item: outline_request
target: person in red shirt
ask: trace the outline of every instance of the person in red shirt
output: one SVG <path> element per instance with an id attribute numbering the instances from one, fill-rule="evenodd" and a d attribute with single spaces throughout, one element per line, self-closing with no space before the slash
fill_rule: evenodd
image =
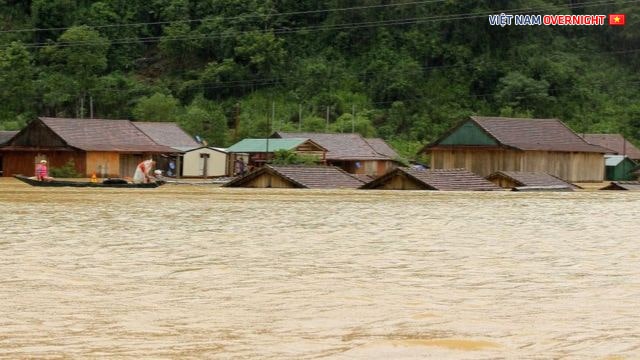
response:
<path id="1" fill-rule="evenodd" d="M 48 171 L 47 162 L 46 160 L 41 160 L 39 164 L 36 167 L 36 176 L 37 180 L 42 181 L 46 181 L 50 179 L 48 175 Z"/>

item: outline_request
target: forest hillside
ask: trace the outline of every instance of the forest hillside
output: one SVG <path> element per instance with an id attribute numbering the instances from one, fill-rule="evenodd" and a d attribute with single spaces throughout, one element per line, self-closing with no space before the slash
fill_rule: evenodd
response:
<path id="1" fill-rule="evenodd" d="M 571 0 L 496 1 L 331 0 L 0 0 L 0 130 L 18 130 L 37 116 L 85 117 L 179 122 L 183 128 L 217 146 L 226 146 L 243 137 L 263 137 L 275 130 L 354 132 L 388 139 L 404 156 L 413 156 L 420 145 L 431 140 L 468 115 L 561 118 L 577 132 L 620 132 L 636 143 L 640 140 L 640 1 Z M 626 26 L 490 26 L 489 15 L 502 14 L 626 14 Z"/>

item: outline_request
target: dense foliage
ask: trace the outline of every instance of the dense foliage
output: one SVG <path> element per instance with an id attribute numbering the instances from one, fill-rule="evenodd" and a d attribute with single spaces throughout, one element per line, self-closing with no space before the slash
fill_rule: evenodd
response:
<path id="1" fill-rule="evenodd" d="M 408 154 L 469 114 L 514 116 L 557 117 L 567 122 L 576 132 L 621 132 L 634 141 L 640 140 L 640 6 L 631 1 L 487 0 L 435 1 L 371 0 L 0 0 L 0 129 L 18 129 L 38 115 L 71 117 L 128 118 L 141 120 L 176 121 L 193 134 L 203 137 L 212 145 L 223 146 L 246 136 L 261 137 L 274 130 L 359 132 L 366 136 L 382 136 Z M 626 26 L 519 26 L 489 27 L 488 16 L 506 10 L 531 14 L 592 14 L 627 13 Z"/>

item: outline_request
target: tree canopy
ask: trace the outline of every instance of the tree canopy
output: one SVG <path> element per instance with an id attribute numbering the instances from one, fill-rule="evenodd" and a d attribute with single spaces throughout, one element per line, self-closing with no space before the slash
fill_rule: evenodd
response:
<path id="1" fill-rule="evenodd" d="M 96 1 L 52 0 L 0 0 L 0 84 L 0 129 L 16 130 L 37 116 L 96 117 L 179 122 L 185 129 L 220 147 L 247 136 L 263 137 L 276 130 L 359 132 L 366 136 L 381 136 L 405 150 L 436 138 L 446 129 L 470 114 L 560 118 L 578 132 L 620 132 L 636 143 L 640 141 L 640 4 L 624 2 L 538 0 L 424 1 L 386 0 L 290 0 L 268 1 L 238 0 L 125 0 Z M 537 14 L 626 14 L 626 26 L 490 26 L 487 16 L 503 12 Z"/>

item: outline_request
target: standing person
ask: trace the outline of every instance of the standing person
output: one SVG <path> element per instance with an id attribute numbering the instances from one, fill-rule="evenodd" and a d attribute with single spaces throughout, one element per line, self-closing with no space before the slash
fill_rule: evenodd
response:
<path id="1" fill-rule="evenodd" d="M 150 183 L 151 179 L 150 173 L 156 162 L 150 159 L 141 162 L 137 166 L 133 178 L 133 182 L 137 184 L 144 183 Z"/>
<path id="2" fill-rule="evenodd" d="M 245 169 L 245 165 L 244 161 L 240 158 L 237 158 L 235 161 L 235 174 L 233 175 L 239 176 L 237 175 L 241 176 L 244 175 Z"/>
<path id="3" fill-rule="evenodd" d="M 36 166 L 36 177 L 38 181 L 45 181 L 49 179 L 48 172 L 47 161 L 43 159 L 39 162 L 41 163 Z"/>

